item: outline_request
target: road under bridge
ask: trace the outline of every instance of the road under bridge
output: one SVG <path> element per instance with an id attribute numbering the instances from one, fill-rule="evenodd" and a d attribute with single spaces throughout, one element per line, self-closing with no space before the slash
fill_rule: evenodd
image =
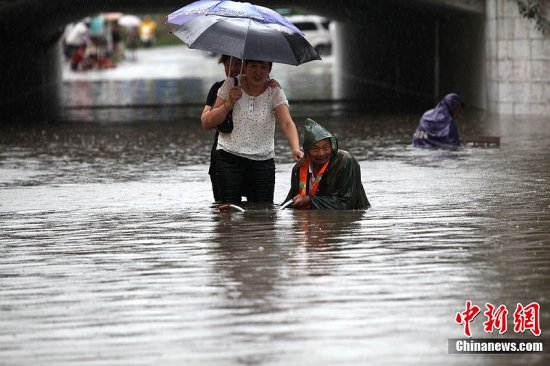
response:
<path id="1" fill-rule="evenodd" d="M 337 37 L 334 48 L 337 69 L 335 86 L 339 99 L 361 99 L 364 105 L 398 108 L 412 103 L 429 106 L 449 91 L 462 94 L 468 105 L 500 113 L 525 114 L 549 114 L 550 95 L 545 89 L 550 79 L 550 48 L 548 38 L 518 14 L 516 0 L 297 0 L 278 1 L 258 0 L 255 4 L 273 7 L 296 7 L 311 13 L 327 16 L 335 20 Z M 0 110 L 6 115 L 28 115 L 35 119 L 54 115 L 59 105 L 61 83 L 61 36 L 65 25 L 92 14 L 111 11 L 138 13 L 168 13 L 191 2 L 170 0 L 0 0 L 0 33 L 2 38 Z"/>

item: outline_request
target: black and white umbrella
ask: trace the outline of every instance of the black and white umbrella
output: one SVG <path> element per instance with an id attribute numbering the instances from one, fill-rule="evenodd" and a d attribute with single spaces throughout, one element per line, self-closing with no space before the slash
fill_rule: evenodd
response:
<path id="1" fill-rule="evenodd" d="M 250 4 L 231 1 L 218 1 L 204 0 L 195 2 L 169 15 L 168 22 L 178 26 L 171 32 L 193 49 L 198 49 L 215 53 L 225 54 L 245 60 L 255 60 L 297 65 L 307 62 L 322 59 L 303 35 L 289 20 L 270 9 Z"/>

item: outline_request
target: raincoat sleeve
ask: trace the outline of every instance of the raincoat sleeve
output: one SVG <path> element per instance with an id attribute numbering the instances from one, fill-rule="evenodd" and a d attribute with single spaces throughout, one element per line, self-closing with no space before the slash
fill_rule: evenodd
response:
<path id="1" fill-rule="evenodd" d="M 291 175 L 291 186 L 287 196 L 283 202 L 281 203 L 283 204 L 292 199 L 297 193 L 298 195 L 299 177 L 299 169 L 304 160 L 303 158 L 301 161 L 300 161 L 293 167 Z"/>
<path id="2" fill-rule="evenodd" d="M 317 196 L 311 196 L 312 208 L 319 209 L 338 209 L 342 210 L 360 208 L 367 208 L 369 204 L 361 182 L 359 163 L 349 155 L 345 155 L 345 158 L 335 162 L 334 171 L 326 177 L 325 187 Z"/>

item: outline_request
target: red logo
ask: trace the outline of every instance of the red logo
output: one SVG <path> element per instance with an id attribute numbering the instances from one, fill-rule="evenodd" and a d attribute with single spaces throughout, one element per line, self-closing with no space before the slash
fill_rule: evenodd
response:
<path id="1" fill-rule="evenodd" d="M 500 329 L 499 334 L 504 334 L 507 330 L 507 317 L 508 311 L 505 305 L 501 305 L 496 309 L 491 303 L 486 303 L 486 310 L 484 313 L 488 321 L 484 322 L 484 331 L 488 333 L 493 333 L 493 329 Z"/>
<path id="2" fill-rule="evenodd" d="M 540 336 L 541 332 L 539 315 L 540 311 L 540 305 L 534 302 L 524 307 L 519 302 L 514 313 L 514 324 L 515 322 L 514 331 L 517 332 L 524 332 L 525 330 L 529 330 L 536 336 Z"/>
<path id="3" fill-rule="evenodd" d="M 464 324 L 464 333 L 467 337 L 471 337 L 470 322 L 477 316 L 481 309 L 476 305 L 472 306 L 472 302 L 468 299 L 466 302 L 466 308 L 464 312 L 457 313 L 455 317 L 455 321 L 459 324 Z"/>
<path id="4" fill-rule="evenodd" d="M 531 331 L 534 336 L 541 336 L 540 321 L 540 304 L 533 302 L 524 307 L 521 303 L 518 303 L 513 315 L 514 323 L 514 332 L 519 333 L 524 333 L 527 329 Z M 483 324 L 483 330 L 487 333 L 492 333 L 497 329 L 500 335 L 506 333 L 508 329 L 508 311 L 505 305 L 501 305 L 497 307 L 490 303 L 485 303 L 486 310 L 484 313 L 486 320 Z M 457 312 L 455 316 L 455 322 L 464 326 L 464 335 L 468 337 L 472 336 L 470 324 L 481 311 L 480 307 L 467 300 L 465 304 L 465 310 L 461 312 Z"/>

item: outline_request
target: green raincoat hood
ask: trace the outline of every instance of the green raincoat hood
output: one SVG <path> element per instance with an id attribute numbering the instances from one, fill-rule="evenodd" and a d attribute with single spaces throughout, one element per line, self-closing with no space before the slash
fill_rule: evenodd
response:
<path id="1" fill-rule="evenodd" d="M 332 152 L 331 157 L 333 157 L 337 154 L 338 150 L 338 142 L 336 138 L 330 132 L 313 120 L 308 117 L 305 122 L 304 136 L 303 147 L 304 154 L 307 155 L 312 146 L 317 142 L 326 138 L 330 138 L 332 147 Z"/>
<path id="2" fill-rule="evenodd" d="M 291 177 L 291 186 L 285 201 L 286 202 L 294 198 L 297 194 L 301 194 L 301 188 L 304 182 L 306 187 L 310 184 L 309 179 L 311 177 L 308 173 L 308 181 L 302 182 L 301 170 L 307 160 L 307 157 L 312 146 L 318 141 L 329 138 L 331 142 L 332 152 L 329 164 L 319 180 L 318 188 L 316 193 L 310 196 L 311 204 L 311 208 L 318 209 L 337 209 L 341 210 L 356 209 L 367 209 L 370 205 L 362 184 L 360 166 L 357 160 L 348 152 L 342 149 L 338 150 L 338 141 L 330 132 L 314 121 L 308 118 L 305 122 L 305 126 L 303 136 L 303 141 L 304 157 L 293 166 Z"/>

